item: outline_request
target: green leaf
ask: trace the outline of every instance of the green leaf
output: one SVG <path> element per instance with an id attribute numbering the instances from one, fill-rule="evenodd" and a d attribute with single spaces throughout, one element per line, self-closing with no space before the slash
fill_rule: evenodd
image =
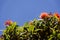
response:
<path id="1" fill-rule="evenodd" d="M 55 35 L 56 35 L 56 32 L 54 28 L 49 28 L 53 31 L 52 34 Z"/>
<path id="2" fill-rule="evenodd" d="M 23 27 L 18 27 L 17 29 L 18 31 L 23 32 L 24 28 L 23 30 Z"/>
<path id="3" fill-rule="evenodd" d="M 43 29 L 37 29 L 34 31 L 38 31 Z"/>
<path id="4" fill-rule="evenodd" d="M 57 36 L 60 40 L 60 33 L 58 33 Z"/>
<path id="5" fill-rule="evenodd" d="M 23 24 L 25 25 L 23 26 L 28 26 L 28 22 L 27 22 Z"/>
<path id="6" fill-rule="evenodd" d="M 47 40 L 52 40 L 53 37 L 51 37 Z"/>
<path id="7" fill-rule="evenodd" d="M 50 38 L 47 40 L 53 40 L 51 39 L 55 36 L 51 35 L 50 34 Z"/>
<path id="8" fill-rule="evenodd" d="M 29 30 L 29 32 L 34 30 L 34 26 L 33 25 L 29 25 L 28 32 Z"/>

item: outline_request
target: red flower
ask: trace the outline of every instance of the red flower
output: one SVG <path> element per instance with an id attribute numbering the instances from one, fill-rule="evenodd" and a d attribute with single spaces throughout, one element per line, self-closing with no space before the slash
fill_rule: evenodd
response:
<path id="1" fill-rule="evenodd" d="M 60 18 L 60 15 L 57 13 L 55 13 L 54 16 L 58 18 Z"/>
<path id="2" fill-rule="evenodd" d="M 46 17 L 49 17 L 48 13 L 44 12 L 42 14 L 41 12 L 40 18 L 42 18 L 42 19 Z"/>
<path id="3" fill-rule="evenodd" d="M 11 20 L 7 20 L 5 23 L 5 25 L 11 25 L 13 22 Z"/>

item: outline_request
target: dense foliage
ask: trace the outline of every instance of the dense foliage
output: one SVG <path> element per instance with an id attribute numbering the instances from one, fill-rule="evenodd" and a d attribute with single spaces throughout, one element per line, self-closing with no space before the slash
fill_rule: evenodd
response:
<path id="1" fill-rule="evenodd" d="M 60 40 L 60 17 L 58 13 L 56 13 L 52 14 L 54 15 L 50 14 L 43 12 L 40 16 L 41 19 L 39 20 L 35 19 L 31 21 L 27 22 L 22 26 L 17 25 L 16 22 L 8 21 L 4 24 L 6 24 L 6 28 L 3 32 L 4 40 Z M 7 24 L 8 24 L 8 25 L 7 26 Z"/>

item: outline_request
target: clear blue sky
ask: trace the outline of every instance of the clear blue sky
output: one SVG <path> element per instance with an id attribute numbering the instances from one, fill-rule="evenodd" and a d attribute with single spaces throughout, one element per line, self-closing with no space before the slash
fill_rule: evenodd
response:
<path id="1" fill-rule="evenodd" d="M 5 29 L 4 24 L 5 21 L 9 19 L 10 19 L 17 22 L 19 25 L 23 25 L 25 21 L 26 22 L 32 20 L 35 18 L 39 18 L 37 17 L 41 14 L 40 13 L 45 11 L 48 12 L 56 12 L 60 13 L 60 0 L 0 0 L 0 30 L 3 29 L 1 30 Z"/>

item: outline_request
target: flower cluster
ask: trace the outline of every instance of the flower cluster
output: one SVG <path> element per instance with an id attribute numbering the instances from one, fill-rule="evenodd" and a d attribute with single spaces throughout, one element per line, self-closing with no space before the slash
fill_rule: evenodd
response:
<path id="1" fill-rule="evenodd" d="M 5 25 L 11 25 L 13 23 L 12 20 L 7 20 L 5 23 Z"/>
<path id="2" fill-rule="evenodd" d="M 40 18 L 42 18 L 42 19 L 46 17 L 49 17 L 49 14 L 45 12 L 43 12 L 42 14 L 41 12 Z"/>
<path id="3" fill-rule="evenodd" d="M 41 12 L 40 18 L 45 19 L 43 18 L 48 17 L 52 16 L 52 13 L 50 16 L 49 13 L 43 12 L 42 14 Z M 53 15 L 53 16 L 59 19 L 60 19 L 60 14 L 59 14 L 55 12 Z"/>

